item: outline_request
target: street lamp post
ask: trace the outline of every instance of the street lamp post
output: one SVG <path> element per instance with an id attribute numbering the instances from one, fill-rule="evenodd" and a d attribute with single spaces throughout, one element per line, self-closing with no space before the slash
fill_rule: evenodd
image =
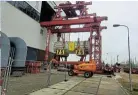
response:
<path id="1" fill-rule="evenodd" d="M 130 45 L 129 34 L 129 30 L 128 26 L 125 25 L 115 24 L 114 23 L 113 27 L 117 27 L 122 26 L 127 28 L 128 32 L 128 51 L 129 63 L 129 77 L 130 87 L 130 91 L 132 91 L 133 90 L 132 85 L 132 79 L 131 76 L 132 72 L 131 68 L 132 70 L 132 65 L 130 59 L 131 61 L 130 56 Z"/>

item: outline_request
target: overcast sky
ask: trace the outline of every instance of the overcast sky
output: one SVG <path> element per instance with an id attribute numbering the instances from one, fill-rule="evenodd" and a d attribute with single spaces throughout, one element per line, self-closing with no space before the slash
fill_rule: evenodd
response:
<path id="1" fill-rule="evenodd" d="M 124 61 L 128 59 L 127 39 L 127 32 L 126 28 L 122 27 L 115 28 L 111 26 L 115 23 L 123 24 L 127 25 L 130 29 L 130 36 L 131 52 L 131 56 L 132 58 L 137 57 L 138 60 L 138 11 L 138 1 L 93 1 L 93 3 L 90 7 L 89 5 L 89 13 L 97 13 L 97 15 L 102 16 L 108 16 L 108 21 L 103 22 L 102 25 L 106 25 L 108 29 L 102 31 L 102 44 L 103 60 L 105 60 L 107 56 L 108 60 L 106 61 L 111 62 L 111 55 L 112 57 L 112 61 L 116 60 L 116 56 L 119 55 L 119 61 Z M 71 37 L 72 40 L 77 40 L 78 36 L 83 40 L 84 40 L 88 39 L 89 35 L 89 33 L 85 33 L 85 35 L 82 33 L 78 34 L 72 34 Z M 78 58 L 74 56 L 75 57 L 69 57 L 69 60 L 78 60 Z M 108 57 L 107 55 L 108 52 Z M 82 36 L 83 34 L 83 38 Z"/>

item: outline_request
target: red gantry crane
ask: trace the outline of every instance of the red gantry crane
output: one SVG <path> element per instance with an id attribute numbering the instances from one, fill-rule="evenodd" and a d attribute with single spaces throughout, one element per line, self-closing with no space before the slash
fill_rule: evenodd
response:
<path id="1" fill-rule="evenodd" d="M 48 21 L 40 22 L 40 25 L 47 28 L 46 40 L 45 61 L 49 60 L 48 59 L 49 52 L 50 36 L 50 35 L 55 34 L 57 34 L 57 37 L 60 38 L 62 33 L 73 33 L 84 32 L 88 32 L 90 33 L 89 42 L 90 47 L 89 54 L 90 59 L 94 59 L 96 62 L 97 67 L 97 71 L 100 71 L 102 68 L 101 56 L 102 52 L 101 43 L 102 45 L 101 41 L 102 39 L 101 34 L 100 32 L 104 29 L 106 29 L 106 26 L 100 26 L 101 22 L 108 19 L 106 16 L 97 16 L 96 13 L 90 14 L 89 14 L 87 10 L 88 10 L 87 5 L 92 5 L 92 2 L 78 1 L 76 1 L 76 4 L 72 4 L 71 2 L 67 1 L 66 3 L 62 3 L 55 7 L 55 9 L 57 9 L 55 16 L 54 16 L 52 21 Z M 74 28 L 70 27 L 73 25 L 83 25 L 83 27 L 78 27 Z M 62 9 L 66 15 L 67 16 L 63 16 L 61 15 Z M 66 62 L 69 64 L 74 64 L 79 62 Z M 94 40 L 94 43 L 92 43 L 92 40 Z M 83 60 L 83 57 L 82 58 Z"/>

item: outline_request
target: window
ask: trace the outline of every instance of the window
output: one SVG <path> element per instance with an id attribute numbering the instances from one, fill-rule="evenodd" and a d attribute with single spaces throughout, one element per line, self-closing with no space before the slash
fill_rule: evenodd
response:
<path id="1" fill-rule="evenodd" d="M 24 1 L 6 1 L 17 8 L 32 18 L 38 22 L 39 22 L 40 15 L 41 14 L 26 2 Z"/>

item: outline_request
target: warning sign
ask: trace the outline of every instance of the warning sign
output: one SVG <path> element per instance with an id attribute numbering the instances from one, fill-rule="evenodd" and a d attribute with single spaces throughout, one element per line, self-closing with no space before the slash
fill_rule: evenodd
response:
<path id="1" fill-rule="evenodd" d="M 69 48 L 68 46 L 69 50 L 70 51 L 74 51 L 75 49 L 75 43 L 73 42 L 69 42 L 68 44 Z"/>
<path id="2" fill-rule="evenodd" d="M 63 49 L 60 49 L 56 50 L 56 55 L 65 55 L 65 50 Z"/>
<path id="3" fill-rule="evenodd" d="M 77 49 L 76 51 L 76 55 L 84 55 L 84 50 L 82 49 Z"/>

